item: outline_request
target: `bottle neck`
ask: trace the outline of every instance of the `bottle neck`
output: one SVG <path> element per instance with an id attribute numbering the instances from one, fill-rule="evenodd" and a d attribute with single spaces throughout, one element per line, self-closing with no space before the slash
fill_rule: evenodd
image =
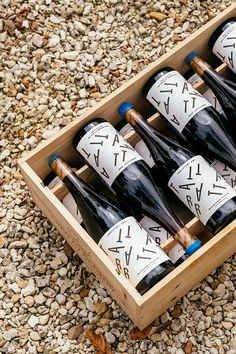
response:
<path id="1" fill-rule="evenodd" d="M 222 85 L 224 80 L 223 79 L 216 71 L 213 67 L 212 67 L 205 61 L 199 56 L 195 56 L 191 59 L 190 64 L 192 68 L 199 76 L 203 78 L 203 79 L 207 84 L 211 86 L 212 82 L 211 80 L 213 79 L 215 83 L 220 83 L 218 84 Z"/>

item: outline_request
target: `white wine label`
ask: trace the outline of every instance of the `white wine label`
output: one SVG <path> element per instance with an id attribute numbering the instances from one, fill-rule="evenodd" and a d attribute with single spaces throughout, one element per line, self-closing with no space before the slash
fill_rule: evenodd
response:
<path id="1" fill-rule="evenodd" d="M 158 246 L 152 238 L 133 217 L 127 217 L 114 225 L 110 230 L 108 230 L 100 240 L 98 244 L 117 267 L 117 270 L 125 276 L 135 286 L 153 269 L 164 262 L 170 260 L 166 253 Z"/>
<path id="2" fill-rule="evenodd" d="M 236 172 L 231 169 L 231 168 L 227 166 L 223 163 L 217 160 L 216 160 L 212 162 L 211 166 L 217 171 L 218 171 L 220 175 L 224 178 L 229 185 L 233 188 L 236 186 Z"/>
<path id="3" fill-rule="evenodd" d="M 175 245 L 169 252 L 168 255 L 170 258 L 172 262 L 173 263 L 175 264 L 179 259 L 180 258 L 185 254 L 185 252 L 181 245 L 179 244 Z"/>
<path id="4" fill-rule="evenodd" d="M 152 168 L 155 164 L 150 152 L 147 146 L 143 140 L 140 140 L 135 146 L 135 150 L 139 153 L 146 163 Z"/>
<path id="5" fill-rule="evenodd" d="M 127 123 L 127 124 L 120 129 L 119 132 L 120 135 L 124 136 L 130 132 L 134 130 L 131 125 Z"/>
<path id="6" fill-rule="evenodd" d="M 78 144 L 77 149 L 79 152 L 98 173 L 110 187 L 118 175 L 131 164 L 135 162 L 143 159 L 136 151 L 116 130 L 108 121 L 97 125 L 84 135 Z"/>
<path id="7" fill-rule="evenodd" d="M 211 216 L 224 204 L 231 199 L 236 196 L 236 193 L 216 170 L 206 162 L 206 160 L 201 156 L 199 155 L 192 158 L 185 163 L 173 174 L 168 183 L 168 186 L 201 221 L 205 225 Z"/>
<path id="8" fill-rule="evenodd" d="M 188 80 L 187 78 L 188 84 L 189 82 L 192 86 L 193 85 L 197 83 L 202 80 L 200 76 L 199 75 L 195 73 L 196 74 L 193 74 Z"/>
<path id="9" fill-rule="evenodd" d="M 213 47 L 213 53 L 221 60 L 227 64 L 229 68 L 231 68 L 234 73 L 236 73 L 236 21 L 235 23 L 228 27 L 218 38 L 215 43 Z"/>
<path id="10" fill-rule="evenodd" d="M 209 89 L 205 91 L 203 95 L 212 105 L 220 114 L 224 114 L 223 110 L 220 104 L 215 95 L 211 89 Z"/>
<path id="11" fill-rule="evenodd" d="M 170 234 L 161 226 L 153 220 L 150 218 L 146 216 L 144 216 L 139 222 L 141 225 L 146 231 L 155 241 L 159 246 L 164 242 L 170 237 Z"/>
<path id="12" fill-rule="evenodd" d="M 174 70 L 169 72 L 164 75 L 152 86 L 147 95 L 148 100 L 179 132 L 182 132 L 187 123 L 199 112 L 204 109 L 212 105 L 196 90 L 187 82 L 181 74 Z"/>
<path id="13" fill-rule="evenodd" d="M 55 176 L 52 181 L 48 184 L 48 188 L 51 190 L 52 189 L 61 183 L 62 183 L 61 179 L 57 176 Z"/>
<path id="14" fill-rule="evenodd" d="M 80 224 L 82 223 L 82 219 L 81 215 L 79 211 L 79 209 L 71 193 L 68 193 L 64 198 L 62 203 L 66 208 Z"/>

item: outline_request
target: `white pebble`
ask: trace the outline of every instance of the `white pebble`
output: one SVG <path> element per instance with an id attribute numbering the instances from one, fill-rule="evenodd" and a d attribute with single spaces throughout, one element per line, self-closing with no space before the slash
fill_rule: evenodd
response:
<path id="1" fill-rule="evenodd" d="M 76 51 L 72 51 L 68 52 L 65 52 L 61 54 L 61 59 L 72 60 L 70 61 L 75 61 L 77 57 L 80 54 Z"/>
<path id="2" fill-rule="evenodd" d="M 34 328 L 39 322 L 38 316 L 37 318 L 35 315 L 31 315 L 29 319 L 28 318 L 28 323 L 31 328 Z"/>

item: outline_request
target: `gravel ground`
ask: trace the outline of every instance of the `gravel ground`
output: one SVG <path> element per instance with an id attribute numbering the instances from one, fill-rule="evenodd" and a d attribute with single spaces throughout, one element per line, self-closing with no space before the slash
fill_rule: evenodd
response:
<path id="1" fill-rule="evenodd" d="M 103 0 L 99 1 L 51 0 L 0 0 L 0 89 L 0 205 L 0 353 L 34 354 L 39 353 L 96 353 L 94 348 L 84 334 L 84 329 L 91 328 L 98 334 L 103 333 L 113 353 L 147 354 L 170 353 L 221 353 L 236 354 L 236 292 L 235 287 L 236 257 L 228 259 L 224 264 L 186 295 L 178 304 L 156 320 L 147 339 L 136 341 L 130 339 L 130 334 L 134 328 L 133 324 L 71 250 L 33 202 L 17 166 L 17 158 L 56 132 L 124 82 L 224 9 L 231 1 L 164 0 L 160 1 Z M 159 11 L 167 16 L 161 23 L 147 15 L 151 11 Z"/>

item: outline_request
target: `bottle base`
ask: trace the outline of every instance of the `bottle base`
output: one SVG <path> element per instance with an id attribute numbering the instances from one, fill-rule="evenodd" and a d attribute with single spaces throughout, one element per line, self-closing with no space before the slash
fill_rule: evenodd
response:
<path id="1" fill-rule="evenodd" d="M 135 287 L 138 292 L 142 295 L 147 291 L 153 286 L 161 280 L 175 268 L 171 261 L 167 261 L 165 262 L 164 262 L 160 265 L 156 267 L 151 271 L 140 281 L 136 287 Z"/>

